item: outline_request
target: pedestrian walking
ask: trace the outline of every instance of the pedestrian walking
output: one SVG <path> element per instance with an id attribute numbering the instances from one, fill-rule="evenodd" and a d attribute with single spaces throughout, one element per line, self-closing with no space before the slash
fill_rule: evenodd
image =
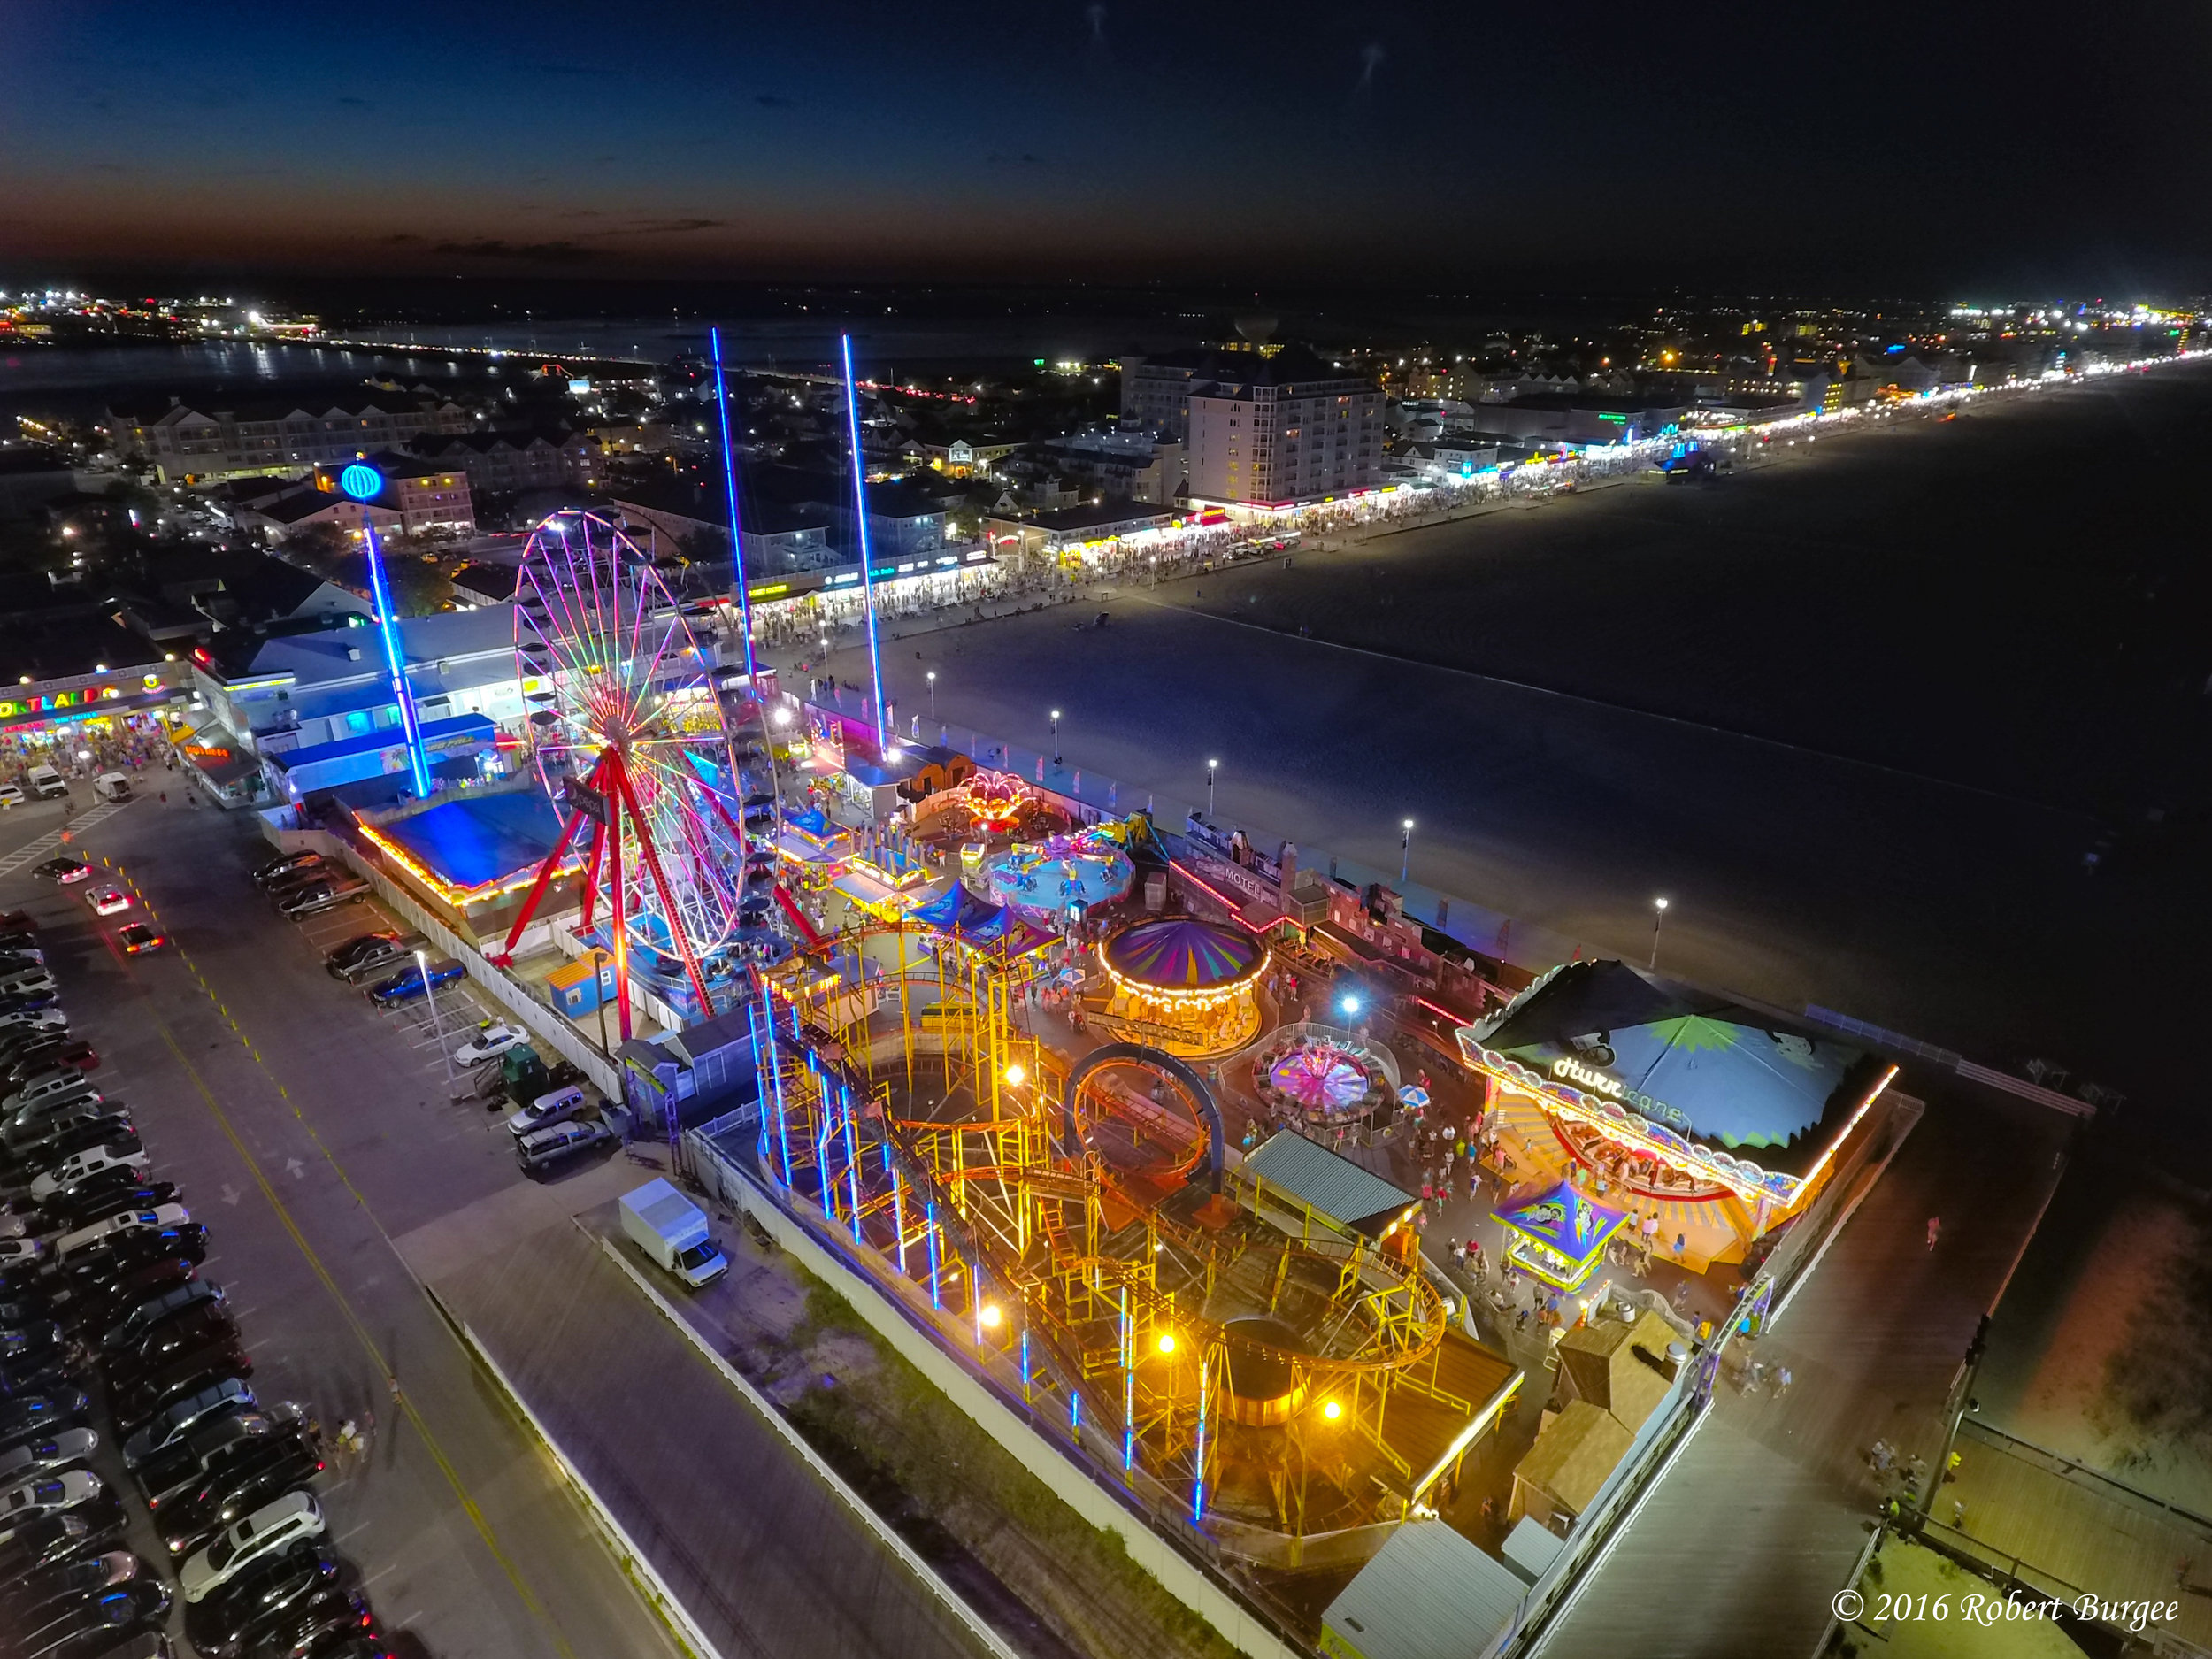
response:
<path id="1" fill-rule="evenodd" d="M 1940 1232 L 1941 1223 L 1939 1217 L 1930 1217 L 1926 1225 L 1926 1247 L 1931 1252 L 1936 1248 Z"/>
<path id="2" fill-rule="evenodd" d="M 1777 1370 L 1773 1396 L 1778 1401 L 1787 1391 L 1794 1379 L 1789 1368 L 1785 1365 Z"/>

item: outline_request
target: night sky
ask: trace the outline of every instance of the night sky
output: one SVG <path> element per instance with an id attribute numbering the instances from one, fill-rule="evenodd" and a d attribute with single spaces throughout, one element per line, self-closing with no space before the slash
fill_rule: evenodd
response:
<path id="1" fill-rule="evenodd" d="M 2198 114 L 2212 30 L 2203 8 L 2126 1 L 2048 20 L 2015 9 L 1935 3 L 1857 6 L 1184 4 L 795 4 L 9 5 L 0 142 L 0 281 L 86 267 L 622 275 L 1306 280 L 1394 286 L 1570 279 L 1920 288 L 1990 298 L 2067 288 L 2122 295 L 2212 289 L 2201 182 L 2212 133 Z"/>

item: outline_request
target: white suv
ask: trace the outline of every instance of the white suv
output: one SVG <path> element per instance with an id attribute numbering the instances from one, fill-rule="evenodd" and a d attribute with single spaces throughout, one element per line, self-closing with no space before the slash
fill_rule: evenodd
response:
<path id="1" fill-rule="evenodd" d="M 296 1490 L 239 1520 L 207 1548 L 188 1558 L 179 1571 L 179 1582 L 188 1602 L 198 1602 L 251 1563 L 322 1534 L 326 1519 L 312 1494 Z"/>

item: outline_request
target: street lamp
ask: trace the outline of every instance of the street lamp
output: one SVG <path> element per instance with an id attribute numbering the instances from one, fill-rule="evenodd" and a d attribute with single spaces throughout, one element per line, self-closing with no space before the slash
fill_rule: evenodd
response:
<path id="1" fill-rule="evenodd" d="M 1655 926 L 1650 956 L 1649 967 L 1655 972 L 1661 930 L 1665 914 L 1670 905 L 1670 900 L 1663 895 L 1655 898 Z"/>
<path id="2" fill-rule="evenodd" d="M 932 721 L 936 721 L 937 712 L 934 701 L 934 683 L 937 677 L 937 672 L 933 670 L 926 672 L 926 680 L 927 683 Z"/>
<path id="3" fill-rule="evenodd" d="M 1054 750 L 1053 764 L 1056 766 L 1063 764 L 1060 749 L 1059 727 L 1061 710 L 1055 709 L 1050 711 L 1053 747 Z"/>
<path id="4" fill-rule="evenodd" d="M 1408 884 L 1409 871 L 1409 852 L 1410 836 L 1414 825 L 1414 820 L 1408 817 L 1402 821 L 1402 862 L 1401 886 L 1402 891 Z"/>
<path id="5" fill-rule="evenodd" d="M 414 953 L 421 977 L 431 1019 L 434 1039 L 438 1044 L 443 1060 L 449 1099 L 453 1097 L 455 1087 L 451 1056 L 444 1043 L 433 987 L 425 952 L 419 949 Z"/>
<path id="6" fill-rule="evenodd" d="M 1210 822 L 1215 817 L 1216 784 L 1217 769 L 1219 763 L 1217 758 L 1210 758 L 1208 764 L 1209 807 L 1208 818 Z"/>

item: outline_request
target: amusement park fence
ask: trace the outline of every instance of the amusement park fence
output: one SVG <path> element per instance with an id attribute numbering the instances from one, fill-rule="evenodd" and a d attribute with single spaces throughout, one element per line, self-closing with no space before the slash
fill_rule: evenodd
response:
<path id="1" fill-rule="evenodd" d="M 695 1170 L 709 1193 L 761 1224 L 780 1246 L 847 1301 L 862 1318 L 964 1414 L 1090 1525 L 1115 1532 L 1134 1560 L 1167 1590 L 1251 1659 L 1290 1659 L 1310 1650 L 1295 1634 L 1302 1622 L 1244 1571 L 1234 1542 L 1179 1519 L 1185 1501 L 1139 1469 L 1127 1472 L 1127 1492 L 1115 1494 L 1095 1479 L 1055 1411 L 1049 1417 L 1025 1398 L 1019 1372 L 1003 1355 L 978 1350 L 933 1310 L 915 1283 L 877 1264 L 801 1194 L 775 1189 L 749 1168 L 759 1122 L 757 1106 L 749 1106 L 686 1133 Z M 1336 1534 L 1309 1540 L 1309 1564 L 1321 1564 L 1339 1555 L 1353 1564 L 1371 1555 L 1380 1539 Z M 1087 1422 L 1081 1430 L 1101 1463 L 1118 1463 L 1119 1450 Z"/>

